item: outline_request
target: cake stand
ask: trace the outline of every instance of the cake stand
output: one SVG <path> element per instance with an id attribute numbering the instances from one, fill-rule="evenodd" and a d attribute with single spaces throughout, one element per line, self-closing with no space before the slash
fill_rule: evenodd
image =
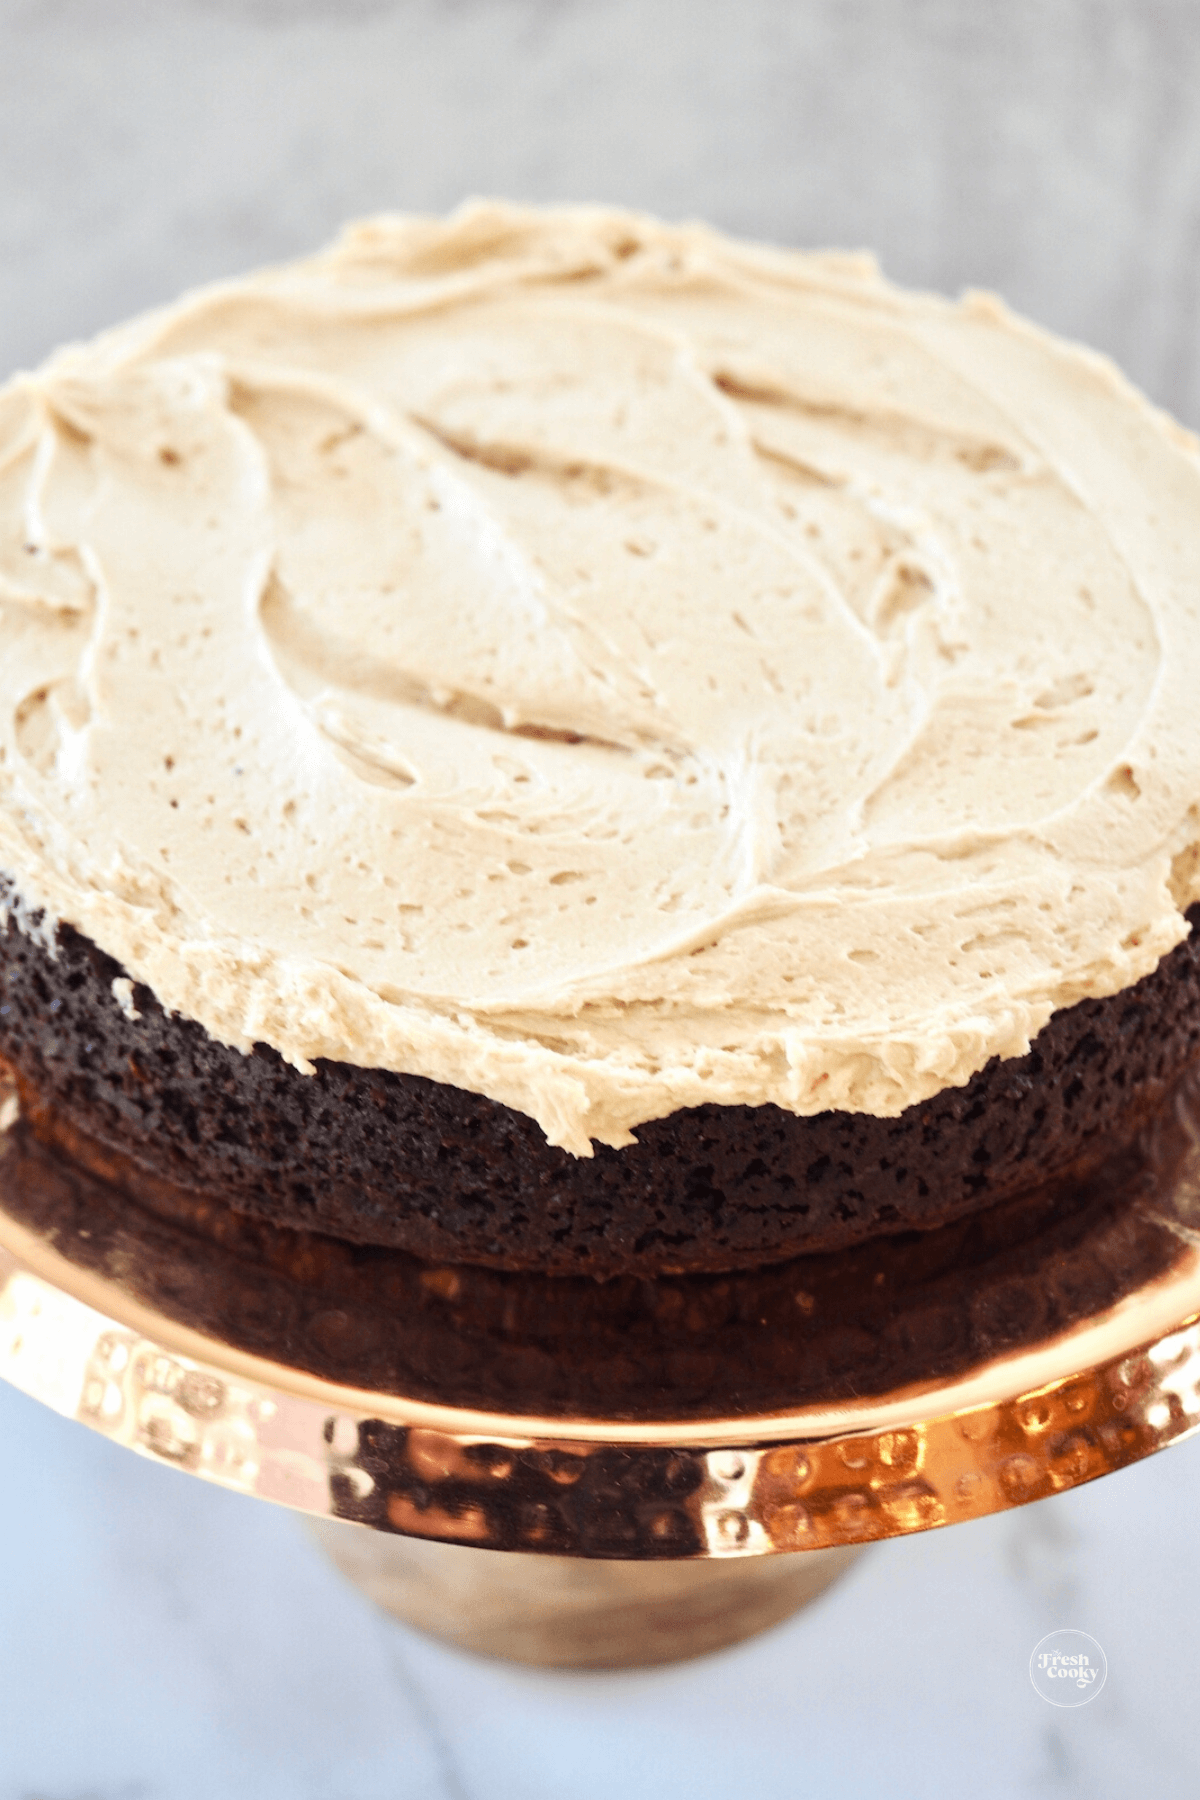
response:
<path id="1" fill-rule="evenodd" d="M 0 1374 L 22 1391 L 139 1454 L 207 1481 L 300 1510 L 336 1565 L 384 1607 L 440 1637 L 476 1651 L 554 1666 L 631 1667 L 713 1650 L 778 1621 L 823 1590 L 870 1541 L 941 1527 L 1040 1499 L 1116 1470 L 1191 1434 L 1200 1424 L 1200 1080 L 1185 1077 L 1139 1140 L 1085 1184 L 1051 1186 L 964 1223 L 748 1274 L 599 1283 L 441 1266 L 237 1218 L 222 1208 L 116 1185 L 100 1151 L 64 1159 L 22 1120 L 12 1092 L 0 1101 Z"/>

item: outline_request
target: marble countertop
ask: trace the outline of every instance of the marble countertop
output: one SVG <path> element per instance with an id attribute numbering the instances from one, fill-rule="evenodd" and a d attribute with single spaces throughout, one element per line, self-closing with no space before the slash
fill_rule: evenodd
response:
<path id="1" fill-rule="evenodd" d="M 617 201 L 795 243 L 872 244 L 895 277 L 944 290 L 991 285 L 1032 316 L 1108 351 L 1158 400 L 1194 426 L 1200 419 L 1200 39 L 1194 2 L 925 0 L 382 0 L 0 0 L 0 369 L 6 371 L 191 284 L 313 246 L 356 212 L 444 208 L 470 192 Z M 396 1626 L 343 1583 L 291 1516 L 153 1467 L 0 1388 L 0 1800 L 547 1800 L 705 1795 L 1002 1796 L 1191 1797 L 1200 1786 L 1191 1715 L 1199 1442 L 1037 1507 L 872 1549 L 822 1602 L 776 1631 L 719 1657 L 642 1675 L 544 1675 L 468 1659 Z M 1079 1711 L 1054 1710 L 1032 1690 L 1026 1667 L 1036 1640 L 1062 1625 L 1090 1631 L 1108 1654 L 1106 1689 Z"/>
<path id="2" fill-rule="evenodd" d="M 36 360 L 63 338 L 92 331 L 192 284 L 315 247 L 352 215 L 384 209 L 443 210 L 470 193 L 623 203 L 798 245 L 871 246 L 895 279 L 947 291 L 991 286 L 1039 321 L 1109 352 L 1161 404 L 1200 424 L 1200 38 L 1194 1 L 1014 0 L 988 7 L 968 0 L 484 0 L 0 0 L 0 371 Z"/>
<path id="3" fill-rule="evenodd" d="M 1192 1710 L 1194 1622 L 1200 1571 L 1194 1524 L 1200 1471 L 1198 1439 L 1096 1484 L 987 1520 L 872 1547 L 825 1597 L 784 1625 L 731 1651 L 657 1671 L 623 1674 L 547 1674 L 463 1656 L 391 1621 L 341 1579 L 294 1515 L 151 1464 L 1 1387 L 0 1435 L 7 1478 L 0 1490 L 0 1800 L 481 1800 L 667 1800 L 686 1795 L 854 1796 L 856 1800 L 1015 1799 L 1052 1794 L 1079 1800 L 1191 1800 L 1200 1782 Z M 1027 1663 L 1040 1637 L 1069 1625 L 1097 1638 L 1109 1662 L 1105 1688 L 1084 1708 L 1055 1709 L 1032 1689 Z"/>

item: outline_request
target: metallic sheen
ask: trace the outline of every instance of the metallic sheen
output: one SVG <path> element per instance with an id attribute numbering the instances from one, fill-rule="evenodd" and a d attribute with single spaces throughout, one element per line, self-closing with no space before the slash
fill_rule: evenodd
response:
<path id="1" fill-rule="evenodd" d="M 501 1549 L 628 1560 L 750 1556 L 863 1543 L 981 1516 L 1058 1492 L 1131 1464 L 1200 1427 L 1200 1236 L 1190 1225 L 1200 1188 L 1194 1086 L 1175 1103 L 1193 1146 L 1173 1175 L 1169 1224 L 1180 1251 L 1172 1267 L 1104 1312 L 1050 1341 L 978 1366 L 953 1380 L 915 1385 L 868 1400 L 706 1420 L 555 1419 L 442 1405 L 348 1387 L 204 1336 L 136 1299 L 120 1282 L 74 1264 L 44 1236 L 0 1213 L 0 1375 L 31 1396 L 146 1456 L 230 1488 L 304 1511 L 420 1538 Z"/>

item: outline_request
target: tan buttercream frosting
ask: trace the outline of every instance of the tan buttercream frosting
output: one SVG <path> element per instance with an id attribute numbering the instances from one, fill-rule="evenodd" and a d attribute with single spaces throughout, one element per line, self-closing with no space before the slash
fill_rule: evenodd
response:
<path id="1" fill-rule="evenodd" d="M 572 1152 L 628 1143 L 637 1123 L 707 1101 L 892 1114 L 1027 1046 L 1055 1008 L 1131 985 L 1187 933 L 1180 911 L 1200 890 L 1200 464 L 1190 443 L 1100 359 L 1027 326 L 986 296 L 954 304 L 890 287 L 865 258 L 782 253 L 613 211 L 474 204 L 445 220 L 371 219 L 314 260 L 211 288 L 53 360 L 0 393 L 0 855 L 23 909 L 74 923 L 174 1010 L 242 1050 L 261 1040 L 304 1070 L 319 1056 L 428 1076 L 518 1107 Z M 112 1002 L 136 1017 L 128 981 Z"/>

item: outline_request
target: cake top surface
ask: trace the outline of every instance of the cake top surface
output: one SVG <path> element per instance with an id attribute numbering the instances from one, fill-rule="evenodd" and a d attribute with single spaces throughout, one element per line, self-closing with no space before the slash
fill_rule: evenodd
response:
<path id="1" fill-rule="evenodd" d="M 575 1154 L 627 1142 L 639 1122 L 704 1102 L 893 1113 L 1027 1046 L 1055 1008 L 1132 985 L 1187 933 L 1181 912 L 1200 892 L 1200 462 L 1190 441 L 1099 358 L 1026 325 L 984 295 L 955 304 L 894 289 L 865 258 L 776 251 L 619 212 L 474 204 L 443 221 L 385 217 L 357 225 L 317 258 L 210 288 L 56 357 L 0 392 L 0 857 L 28 922 L 39 908 L 80 928 L 174 1009 L 229 1044 L 269 1043 L 302 1068 L 318 1056 L 430 1076 L 518 1107 Z"/>

